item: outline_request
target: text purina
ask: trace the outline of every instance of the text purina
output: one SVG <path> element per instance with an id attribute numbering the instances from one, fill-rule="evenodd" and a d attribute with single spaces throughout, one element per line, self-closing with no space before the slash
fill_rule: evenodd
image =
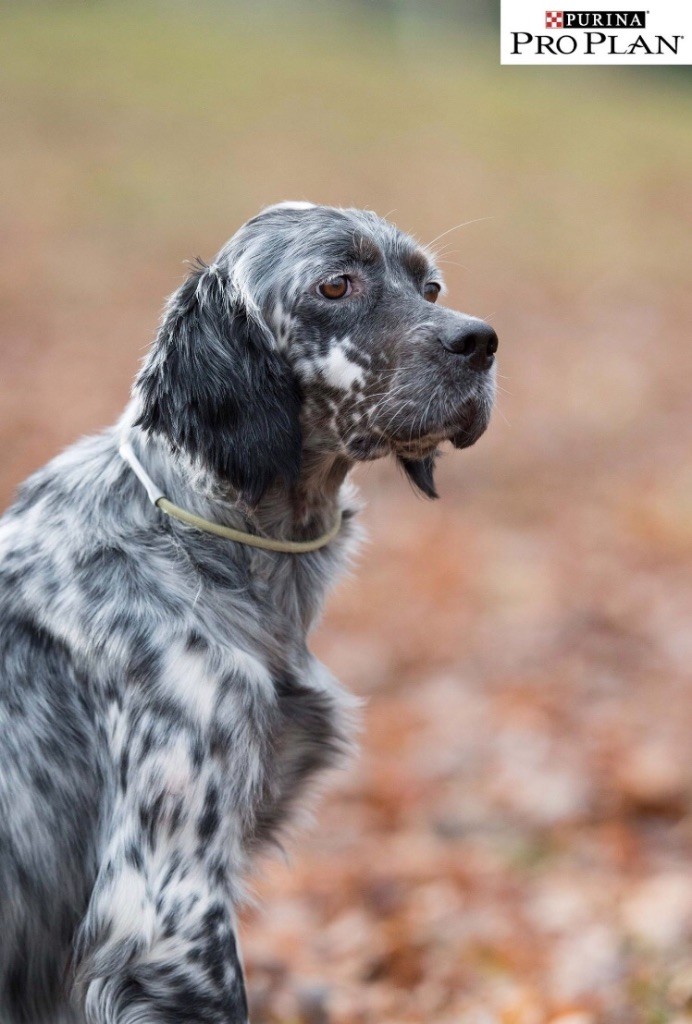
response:
<path id="1" fill-rule="evenodd" d="M 562 28 L 567 29 L 600 29 L 604 28 L 623 29 L 642 29 L 646 27 L 646 11 L 565 11 L 560 12 L 562 16 Z"/>

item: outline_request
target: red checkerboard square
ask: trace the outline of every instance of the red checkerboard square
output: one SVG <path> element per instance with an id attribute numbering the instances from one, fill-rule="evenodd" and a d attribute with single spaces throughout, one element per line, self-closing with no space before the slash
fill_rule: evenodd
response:
<path id="1" fill-rule="evenodd" d="M 563 28 L 563 12 L 559 11 L 546 11 L 546 28 Z"/>

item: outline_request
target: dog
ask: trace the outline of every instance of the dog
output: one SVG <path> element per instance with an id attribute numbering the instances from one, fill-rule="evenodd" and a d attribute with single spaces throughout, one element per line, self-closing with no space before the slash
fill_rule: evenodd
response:
<path id="1" fill-rule="evenodd" d="M 247 1005 L 234 917 L 251 857 L 276 838 L 313 779 L 340 760 L 352 745 L 354 701 L 309 651 L 306 640 L 329 588 L 358 540 L 356 495 L 347 475 L 356 463 L 392 454 L 421 493 L 435 498 L 434 459 L 443 441 L 467 448 L 485 432 L 492 407 L 497 336 L 485 321 L 434 304 L 444 286 L 431 253 L 373 212 L 285 202 L 266 209 L 241 227 L 209 266 L 199 261 L 165 308 L 160 329 L 136 380 L 131 401 L 117 426 L 74 445 L 25 482 L 0 524 L 0 1019 L 5 1024 L 86 1021 L 90 1024 L 234 1024 L 247 1021 Z"/>

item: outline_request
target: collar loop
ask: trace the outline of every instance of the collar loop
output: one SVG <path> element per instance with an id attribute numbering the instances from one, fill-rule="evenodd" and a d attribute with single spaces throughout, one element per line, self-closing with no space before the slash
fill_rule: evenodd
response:
<path id="1" fill-rule="evenodd" d="M 118 450 L 121 457 L 131 468 L 144 487 L 152 504 L 166 514 L 196 529 L 249 546 L 265 550 L 297 554 L 309 553 L 321 549 L 331 542 L 339 532 L 342 521 L 342 512 L 338 511 L 334 524 L 326 533 L 315 539 L 306 541 L 286 541 L 255 535 L 216 523 L 188 511 L 174 504 L 166 498 L 145 470 L 128 441 L 123 441 Z"/>

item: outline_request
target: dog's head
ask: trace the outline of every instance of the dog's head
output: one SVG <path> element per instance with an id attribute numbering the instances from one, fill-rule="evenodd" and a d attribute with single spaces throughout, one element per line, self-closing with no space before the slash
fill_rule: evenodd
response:
<path id="1" fill-rule="evenodd" d="M 287 203 L 268 208 L 245 224 L 231 239 L 209 267 L 200 263 L 168 304 L 158 337 L 137 381 L 143 429 L 166 436 L 170 444 L 229 481 L 253 503 L 275 482 L 296 483 L 305 450 L 359 462 L 394 453 L 416 485 L 426 494 L 434 497 L 433 468 L 438 446 L 447 439 L 460 448 L 473 444 L 487 428 L 494 394 L 495 332 L 484 321 L 434 304 L 442 289 L 441 275 L 430 254 L 407 235 L 369 211 Z"/>

